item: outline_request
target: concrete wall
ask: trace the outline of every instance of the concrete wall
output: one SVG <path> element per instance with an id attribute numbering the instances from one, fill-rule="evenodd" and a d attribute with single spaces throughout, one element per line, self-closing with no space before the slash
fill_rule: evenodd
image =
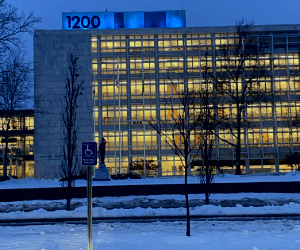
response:
<path id="1" fill-rule="evenodd" d="M 35 72 L 34 77 L 35 115 L 35 139 L 34 143 L 35 147 L 35 178 L 60 178 L 60 170 L 59 166 L 61 162 L 63 121 L 62 123 L 62 105 L 61 101 L 65 92 L 64 88 L 66 76 L 67 56 L 70 51 L 79 56 L 80 74 L 79 81 L 84 81 L 84 88 L 83 95 L 79 97 L 78 121 L 79 135 L 78 150 L 81 151 L 81 142 L 86 141 L 93 141 L 93 104 L 92 100 L 91 37 L 90 33 L 86 32 L 66 31 L 59 30 L 57 31 L 36 31 L 34 38 L 34 62 Z"/>

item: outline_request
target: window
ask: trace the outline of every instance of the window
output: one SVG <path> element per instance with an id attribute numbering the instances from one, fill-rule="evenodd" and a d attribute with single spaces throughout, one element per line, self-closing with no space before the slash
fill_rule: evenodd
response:
<path id="1" fill-rule="evenodd" d="M 291 140 L 290 136 L 290 132 L 288 128 L 286 128 L 278 127 L 277 130 L 278 142 L 279 146 L 290 146 Z"/>
<path id="2" fill-rule="evenodd" d="M 105 125 L 113 125 L 118 124 L 119 118 L 119 107 L 117 106 L 107 105 L 103 105 L 102 108 L 101 113 L 102 111 L 102 124 Z M 127 124 L 127 107 L 126 105 L 122 105 L 121 107 L 120 116 L 121 124 L 123 125 Z"/>
<path id="3" fill-rule="evenodd" d="M 171 79 L 159 79 L 159 92 L 160 98 L 171 97 L 176 98 L 178 97 L 178 93 L 181 93 L 183 90 L 184 92 L 184 87 L 183 80 L 179 79 L 173 79 L 172 84 L 170 80 Z"/>
<path id="4" fill-rule="evenodd" d="M 261 103 L 261 108 L 260 106 L 261 111 L 262 121 L 273 121 L 274 117 L 273 119 L 273 113 L 272 104 L 270 103 Z"/>
<path id="5" fill-rule="evenodd" d="M 289 116 L 289 107 L 288 103 L 282 102 L 283 103 L 277 102 L 276 105 L 276 109 L 277 121 L 281 121 L 288 120 Z"/>
<path id="6" fill-rule="evenodd" d="M 142 124 L 144 119 L 143 116 L 144 114 L 145 116 L 145 120 L 156 119 L 156 105 L 131 105 L 131 116 L 132 124 Z"/>
<path id="7" fill-rule="evenodd" d="M 260 129 L 249 129 L 248 132 L 248 137 L 249 147 L 261 147 L 261 136 Z"/>
<path id="8" fill-rule="evenodd" d="M 183 51 L 183 41 L 184 40 L 180 39 L 173 39 L 177 37 L 177 35 L 172 35 L 170 40 L 158 40 L 158 51 Z M 178 35 L 178 38 L 180 37 L 182 38 L 182 35 Z M 157 37 L 161 38 L 160 35 Z M 165 36 L 164 38 L 166 38 Z"/>
<path id="9" fill-rule="evenodd" d="M 144 141 L 145 143 L 145 149 L 148 150 L 153 150 L 157 149 L 157 135 L 156 131 L 148 130 L 145 131 L 145 133 L 141 130 L 136 130 L 131 132 L 132 134 L 132 150 L 143 150 L 144 148 Z"/>
<path id="10" fill-rule="evenodd" d="M 159 57 L 158 62 L 159 60 L 159 73 L 183 73 L 184 71 L 184 61 L 183 57 Z"/>
<path id="11" fill-rule="evenodd" d="M 130 98 L 133 99 L 142 99 L 143 97 L 143 88 L 142 79 L 131 79 L 130 82 L 131 95 Z M 144 79 L 144 98 L 147 99 L 155 99 L 156 97 L 156 85 L 155 80 L 148 79 Z"/>
<path id="12" fill-rule="evenodd" d="M 289 90 L 288 87 L 288 83 L 286 77 L 275 77 L 275 89 L 277 96 L 278 94 L 281 95 L 285 95 L 285 93 L 279 93 L 281 92 L 285 92 Z"/>
<path id="13" fill-rule="evenodd" d="M 103 131 L 103 137 L 105 138 L 106 142 L 106 147 L 107 151 L 115 151 L 115 150 L 119 151 L 119 146 L 120 140 L 121 138 L 121 149 L 124 150 L 128 150 L 128 132 L 122 130 L 120 136 L 118 131 L 117 130 L 114 134 L 114 131 Z"/>
<path id="14" fill-rule="evenodd" d="M 274 139 L 273 128 L 271 127 L 267 128 L 262 128 L 262 138 L 263 146 L 266 147 L 270 147 L 274 146 Z"/>
<path id="15" fill-rule="evenodd" d="M 200 78 L 188 78 L 188 90 L 191 91 L 199 91 L 200 89 Z"/>
<path id="16" fill-rule="evenodd" d="M 199 56 L 188 56 L 187 59 L 187 71 L 190 72 L 200 72 L 200 60 Z"/>
<path id="17" fill-rule="evenodd" d="M 286 54 L 274 54 L 274 70 L 286 70 L 287 68 L 287 61 Z"/>
<path id="18" fill-rule="evenodd" d="M 101 58 L 101 74 L 117 74 L 118 66 L 118 58 Z M 120 58 L 119 65 L 119 74 L 126 74 L 126 59 L 124 58 Z"/>
<path id="19" fill-rule="evenodd" d="M 144 73 L 155 73 L 155 58 L 153 57 L 144 57 L 142 62 L 142 58 L 140 57 L 130 57 L 130 74 L 141 74 L 143 69 L 144 71 Z"/>
<path id="20" fill-rule="evenodd" d="M 162 174 L 163 175 L 184 175 L 184 167 L 183 167 L 179 157 L 178 156 L 170 155 L 163 155 L 165 156 L 161 156 Z"/>
<path id="21" fill-rule="evenodd" d="M 114 100 L 119 93 L 119 91 L 121 91 L 120 96 L 121 94 L 121 99 L 127 99 L 127 84 L 126 80 L 120 80 L 120 87 L 118 88 L 115 84 L 113 80 L 101 80 L 102 98 L 102 100 Z"/>

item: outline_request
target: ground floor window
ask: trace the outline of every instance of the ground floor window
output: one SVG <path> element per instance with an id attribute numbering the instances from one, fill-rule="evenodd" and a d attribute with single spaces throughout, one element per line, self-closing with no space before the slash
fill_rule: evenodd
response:
<path id="1" fill-rule="evenodd" d="M 166 155 L 164 156 L 162 156 L 161 159 L 162 175 L 184 175 L 184 170 L 185 170 L 181 161 L 180 162 L 180 158 L 176 156 Z"/>

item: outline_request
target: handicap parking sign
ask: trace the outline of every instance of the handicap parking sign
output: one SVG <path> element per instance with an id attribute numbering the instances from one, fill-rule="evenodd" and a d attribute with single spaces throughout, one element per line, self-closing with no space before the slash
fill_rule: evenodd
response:
<path id="1" fill-rule="evenodd" d="M 95 142 L 83 142 L 82 145 L 82 165 L 85 166 L 92 166 L 97 165 L 97 143 Z"/>

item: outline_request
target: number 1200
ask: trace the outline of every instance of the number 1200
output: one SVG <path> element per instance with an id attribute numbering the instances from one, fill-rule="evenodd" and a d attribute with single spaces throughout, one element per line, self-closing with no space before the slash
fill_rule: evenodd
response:
<path id="1" fill-rule="evenodd" d="M 89 28 L 91 25 L 93 28 L 97 28 L 100 26 L 101 22 L 99 17 L 98 16 L 94 16 L 90 19 L 88 16 L 84 16 L 80 18 L 79 16 L 67 16 L 68 22 L 68 28 L 76 29 L 85 28 Z"/>

